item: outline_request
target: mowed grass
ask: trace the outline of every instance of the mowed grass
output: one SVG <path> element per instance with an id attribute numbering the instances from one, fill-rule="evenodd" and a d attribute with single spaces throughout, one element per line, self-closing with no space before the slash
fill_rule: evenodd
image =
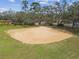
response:
<path id="1" fill-rule="evenodd" d="M 6 33 L 4 32 L 10 29 L 23 28 L 22 26 L 7 25 L 2 25 L 4 26 L 0 26 L 0 59 L 79 59 L 79 34 L 78 36 L 79 31 L 76 32 L 77 35 L 74 35 L 73 37 L 63 41 L 49 44 L 45 44 L 41 45 L 43 44 L 37 45 L 24 44 L 20 42 L 13 39 Z M 27 25 L 26 28 L 28 27 Z"/>

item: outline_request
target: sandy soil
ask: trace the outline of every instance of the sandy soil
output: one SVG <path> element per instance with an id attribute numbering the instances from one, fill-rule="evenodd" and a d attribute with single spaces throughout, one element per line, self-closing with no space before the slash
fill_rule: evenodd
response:
<path id="1" fill-rule="evenodd" d="M 72 34 L 65 32 L 54 29 L 46 27 L 41 26 L 39 27 L 28 28 L 20 29 L 12 30 L 8 30 L 7 32 L 11 37 L 24 43 L 31 44 L 44 44 L 56 42 L 66 39 L 73 36 L 72 35 Z"/>

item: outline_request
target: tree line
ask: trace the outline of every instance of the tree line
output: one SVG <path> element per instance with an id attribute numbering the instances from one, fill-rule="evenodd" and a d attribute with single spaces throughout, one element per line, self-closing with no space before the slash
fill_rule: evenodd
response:
<path id="1" fill-rule="evenodd" d="M 22 0 L 21 3 L 22 10 L 20 11 L 18 11 L 16 12 L 10 9 L 11 10 L 0 13 L 0 20 L 10 20 L 12 23 L 13 24 L 28 25 L 26 24 L 31 25 L 35 25 L 35 23 L 39 24 L 39 25 L 43 24 L 48 25 L 53 25 L 53 23 L 55 23 L 59 26 L 64 26 L 64 24 L 69 22 L 70 23 L 72 24 L 72 28 L 73 27 L 77 25 L 79 26 L 79 1 L 75 1 L 71 3 L 70 4 L 67 0 L 63 0 L 60 2 L 53 2 L 50 6 L 50 4 L 45 6 L 41 6 L 40 2 L 32 2 L 30 6 L 29 7 L 29 2 L 26 0 Z"/>

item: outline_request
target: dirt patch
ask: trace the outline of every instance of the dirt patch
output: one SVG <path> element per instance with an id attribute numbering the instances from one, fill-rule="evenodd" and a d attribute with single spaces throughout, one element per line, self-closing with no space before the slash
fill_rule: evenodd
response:
<path id="1" fill-rule="evenodd" d="M 24 43 L 31 44 L 44 44 L 56 42 L 66 39 L 73 36 L 71 35 L 73 34 L 68 33 L 70 32 L 66 33 L 68 32 L 63 32 L 58 30 L 46 27 L 41 26 L 39 27 L 28 28 L 20 29 L 12 30 L 8 30 L 7 32 L 11 37 Z"/>

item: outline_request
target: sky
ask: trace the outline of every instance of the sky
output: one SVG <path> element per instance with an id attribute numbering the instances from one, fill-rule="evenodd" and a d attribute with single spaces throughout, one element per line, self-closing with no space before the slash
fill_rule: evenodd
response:
<path id="1" fill-rule="evenodd" d="M 21 9 L 21 0 L 0 0 L 0 12 L 6 11 L 10 9 L 17 11 L 20 11 Z M 53 2 L 56 1 L 61 1 L 59 0 L 28 0 L 29 4 L 31 4 L 33 2 L 38 2 L 39 1 L 41 5 L 48 5 Z M 75 0 L 72 0 L 73 1 Z M 70 0 L 70 1 L 71 1 L 71 0 Z"/>

